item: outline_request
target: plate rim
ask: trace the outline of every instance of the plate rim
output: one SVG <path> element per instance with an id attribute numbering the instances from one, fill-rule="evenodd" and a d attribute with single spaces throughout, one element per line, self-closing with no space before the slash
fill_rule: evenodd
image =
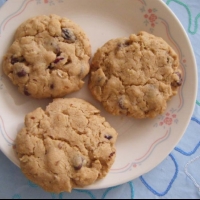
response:
<path id="1" fill-rule="evenodd" d="M 192 58 L 193 61 L 195 66 L 194 69 L 195 73 L 195 77 L 194 78 L 196 83 L 194 87 L 195 87 L 194 97 L 194 101 L 192 105 L 190 105 L 191 109 L 190 108 L 190 112 L 188 115 L 188 119 L 184 129 L 183 133 L 179 135 L 179 139 L 171 146 L 175 146 L 173 148 L 169 148 L 169 149 L 166 154 L 168 155 L 180 141 L 189 125 L 191 116 L 194 112 L 196 99 L 197 98 L 198 88 L 198 79 L 197 66 L 195 54 L 190 41 L 187 33 L 180 21 L 173 11 L 167 6 L 163 0 L 156 0 L 163 6 L 167 9 L 176 21 L 177 24 L 179 25 L 186 40 L 185 43 L 187 40 L 187 44 L 190 48 L 189 51 L 191 52 Z M 89 189 L 91 190 L 107 188 L 109 187 L 116 186 L 116 184 L 115 184 L 107 186 L 95 188 L 91 186 L 89 186 L 82 189 L 84 190 Z M 10 161 L 16 165 L 16 163 L 11 160 L 9 155 L 7 151 L 6 153 L 1 147 L 1 142 L 0 144 L 0 148 L 1 150 L 6 156 Z M 150 171 L 159 165 L 166 157 L 163 157 L 163 159 L 158 161 L 160 162 L 145 172 L 142 174 L 144 174 Z M 2 10 L 6 4 L 7 4 L 12 1 L 7 0 L 0 9 L 0 12 L 2 12 Z M 119 184 L 121 184 L 126 183 L 139 177 L 141 175 L 137 175 L 139 176 L 133 179 L 132 178 L 126 181 L 122 181 L 124 182 Z M 28 0 L 23 0 L 26 1 Z M 117 185 L 119 185 L 118 183 Z"/>

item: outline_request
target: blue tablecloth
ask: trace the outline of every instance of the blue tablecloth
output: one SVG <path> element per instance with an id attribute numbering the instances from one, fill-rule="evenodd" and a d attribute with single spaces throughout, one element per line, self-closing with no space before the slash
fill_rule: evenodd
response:
<path id="1" fill-rule="evenodd" d="M 200 199 L 200 89 L 199 89 L 194 112 L 189 125 L 184 136 L 178 145 L 162 163 L 150 172 L 133 181 L 119 186 L 102 190 L 86 191 L 75 190 L 70 194 L 66 193 L 56 194 L 45 192 L 40 188 L 26 179 L 19 169 L 13 164 L 0 151 L 0 198 L 11 198 L 16 199 L 35 198 L 62 199 L 93 198 L 91 199 L 100 198 L 118 199 L 121 198 L 167 198 L 180 198 L 184 199 L 189 198 L 195 198 Z M 192 44 L 196 57 L 198 68 L 200 69 L 200 0 L 164 0 L 180 20 L 186 30 Z M 0 7 L 3 3 L 7 0 L 0 0 Z M 200 71 L 198 73 L 200 76 Z"/>

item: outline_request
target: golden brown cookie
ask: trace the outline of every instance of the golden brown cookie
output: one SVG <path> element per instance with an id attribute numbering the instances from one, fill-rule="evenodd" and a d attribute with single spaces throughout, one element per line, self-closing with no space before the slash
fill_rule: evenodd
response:
<path id="1" fill-rule="evenodd" d="M 179 68 L 179 60 L 176 53 L 163 39 L 145 32 L 141 32 L 137 35 L 132 34 L 129 38 L 122 38 L 110 40 L 96 52 L 92 61 L 90 78 L 89 81 L 89 87 L 91 92 L 96 99 L 101 102 L 105 109 L 112 114 L 117 115 L 125 115 L 137 118 L 152 118 L 164 112 L 167 106 L 167 101 L 171 99 L 172 96 L 176 95 L 179 87 L 182 83 L 181 72 Z"/>
<path id="2" fill-rule="evenodd" d="M 84 83 L 83 80 L 89 71 L 89 61 L 91 54 L 91 49 L 89 41 L 83 30 L 73 22 L 68 19 L 53 15 L 47 16 L 43 15 L 32 18 L 20 25 L 16 32 L 14 44 L 12 44 L 4 58 L 3 65 L 3 69 L 5 73 L 18 88 L 21 93 L 36 98 L 51 98 L 62 97 L 67 94 L 81 89 Z"/>
<path id="3" fill-rule="evenodd" d="M 65 191 L 69 192 L 75 187 L 85 187 L 106 176 L 115 159 L 116 153 L 115 144 L 117 137 L 117 133 L 105 120 L 105 118 L 100 116 L 100 111 L 84 100 L 72 98 L 73 99 L 55 99 L 52 103 L 48 105 L 45 111 L 40 108 L 26 115 L 24 128 L 18 133 L 16 140 L 16 150 L 20 163 L 21 170 L 26 176 L 29 179 L 43 188 L 44 190 L 57 193 Z"/>

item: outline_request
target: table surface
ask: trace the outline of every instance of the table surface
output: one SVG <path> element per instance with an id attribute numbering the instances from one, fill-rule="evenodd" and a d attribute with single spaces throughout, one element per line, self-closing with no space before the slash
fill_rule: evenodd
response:
<path id="1" fill-rule="evenodd" d="M 20 199 L 35 198 L 40 199 L 44 198 L 53 199 L 66 199 L 71 198 L 75 199 L 80 198 L 84 199 L 87 198 L 95 199 L 114 198 L 126 198 L 131 199 L 136 198 L 154 198 L 158 199 L 165 198 L 183 198 L 181 199 L 195 198 L 200 199 L 200 90 L 199 88 L 194 112 L 189 125 L 183 137 L 177 146 L 161 164 L 148 173 L 128 183 L 116 187 L 100 190 L 87 191 L 75 190 L 70 194 L 66 193 L 56 194 L 44 192 L 41 188 L 26 179 L 19 169 L 0 151 L 0 198 L 7 198 Z M 186 30 L 192 45 L 196 58 L 198 69 L 199 70 L 198 75 L 200 75 L 200 0 L 164 0 L 165 2 L 179 19 L 185 29 Z M 0 0 L 0 7 L 7 1 L 5 0 Z"/>

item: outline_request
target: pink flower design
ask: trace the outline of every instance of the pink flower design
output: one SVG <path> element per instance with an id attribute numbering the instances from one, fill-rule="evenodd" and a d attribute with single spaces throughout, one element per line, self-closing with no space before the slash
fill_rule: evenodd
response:
<path id="1" fill-rule="evenodd" d="M 166 116 L 170 116 L 170 113 L 166 113 Z"/>
<path id="2" fill-rule="evenodd" d="M 173 114 L 172 117 L 175 118 L 176 118 L 176 114 Z"/>
<path id="3" fill-rule="evenodd" d="M 173 118 L 167 117 L 164 119 L 164 123 L 168 125 L 171 125 L 173 120 L 171 119 Z"/>
<path id="4" fill-rule="evenodd" d="M 48 0 L 44 0 L 44 3 L 48 3 Z"/>
<path id="5" fill-rule="evenodd" d="M 157 20 L 157 16 L 155 14 L 151 14 L 149 18 L 150 23 L 151 22 L 155 22 Z"/>
<path id="6" fill-rule="evenodd" d="M 167 127 L 165 126 L 170 126 L 174 124 L 174 123 L 177 124 L 178 124 L 177 114 L 173 113 L 176 111 L 173 107 L 171 110 L 165 113 L 165 115 L 164 115 L 159 118 L 159 122 L 157 122 L 154 126 L 154 127 L 158 127 L 159 126 L 165 128 Z"/>
<path id="7" fill-rule="evenodd" d="M 155 28 L 159 22 L 159 20 L 158 16 L 156 12 L 158 11 L 157 9 L 153 7 L 148 7 L 144 6 L 140 9 L 143 14 L 144 20 L 144 25 L 145 23 L 146 27 L 149 27 L 149 31 L 152 32 L 153 32 Z"/>

